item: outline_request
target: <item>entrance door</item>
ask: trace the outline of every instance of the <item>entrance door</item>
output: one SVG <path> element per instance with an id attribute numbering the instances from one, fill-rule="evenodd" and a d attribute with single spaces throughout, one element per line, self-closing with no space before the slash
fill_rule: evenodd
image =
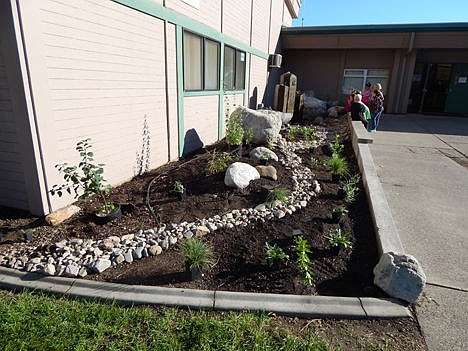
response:
<path id="1" fill-rule="evenodd" d="M 450 64 L 429 64 L 427 75 L 425 82 L 425 88 L 423 91 L 424 96 L 423 97 L 421 112 L 433 112 L 440 113 L 445 112 L 446 99 L 447 97 L 452 65 Z"/>
<path id="2" fill-rule="evenodd" d="M 468 114 L 468 64 L 453 64 L 452 71 L 445 107 L 445 112 L 451 113 L 464 114 Z"/>

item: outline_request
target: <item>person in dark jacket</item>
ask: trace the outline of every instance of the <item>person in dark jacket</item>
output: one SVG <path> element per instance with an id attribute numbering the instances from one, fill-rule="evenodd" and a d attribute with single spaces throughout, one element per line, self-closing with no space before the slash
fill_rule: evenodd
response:
<path id="1" fill-rule="evenodd" d="M 371 115 L 368 107 L 364 104 L 363 104 L 361 100 L 362 98 L 361 94 L 356 94 L 354 97 L 354 101 L 351 105 L 350 111 L 351 113 L 351 119 L 357 121 L 362 121 L 363 124 L 367 127 L 368 123 L 368 119 L 369 121 L 371 119 Z"/>

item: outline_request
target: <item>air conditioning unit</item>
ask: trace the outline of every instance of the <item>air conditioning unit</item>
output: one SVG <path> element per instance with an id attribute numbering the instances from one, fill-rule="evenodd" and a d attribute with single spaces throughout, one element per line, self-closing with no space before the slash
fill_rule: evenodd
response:
<path id="1" fill-rule="evenodd" d="M 282 59 L 282 55 L 278 54 L 270 54 L 268 60 L 268 67 L 271 68 L 279 68 L 281 67 Z"/>

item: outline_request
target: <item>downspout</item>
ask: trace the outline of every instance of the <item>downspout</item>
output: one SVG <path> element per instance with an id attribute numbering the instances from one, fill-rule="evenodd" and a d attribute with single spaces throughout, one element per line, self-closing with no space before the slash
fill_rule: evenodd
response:
<path id="1" fill-rule="evenodd" d="M 404 109 L 406 113 L 406 107 L 402 106 L 402 103 L 407 100 L 406 98 L 407 96 L 408 86 L 403 84 L 408 80 L 404 78 L 411 72 L 408 72 L 408 58 L 411 54 L 413 50 L 414 46 L 415 36 L 415 32 L 411 32 L 411 34 L 408 49 L 404 54 L 400 72 L 400 77 L 398 87 L 397 101 L 396 103 L 397 113 L 402 113 Z"/>
<path id="2" fill-rule="evenodd" d="M 31 76 L 29 64 L 28 56 L 25 43 L 26 43 L 25 38 L 19 0 L 16 0 L 16 9 L 20 34 L 20 37 L 17 37 L 17 40 L 21 40 L 21 44 L 23 53 L 24 64 L 26 69 L 27 78 L 27 82 L 25 82 L 25 87 L 29 96 L 31 102 L 32 114 L 33 121 L 35 129 L 34 133 L 35 133 L 37 140 L 37 146 L 39 155 L 39 159 L 36 163 L 38 169 L 38 173 L 42 173 L 43 180 L 46 192 L 45 198 L 47 202 L 48 212 L 52 212 L 52 207 L 49 194 L 47 191 L 49 188 L 47 181 L 47 177 L 44 165 L 44 159 L 41 138 L 39 131 L 39 126 L 38 124 L 36 107 L 31 80 Z M 20 51 L 17 53 L 20 54 Z"/>

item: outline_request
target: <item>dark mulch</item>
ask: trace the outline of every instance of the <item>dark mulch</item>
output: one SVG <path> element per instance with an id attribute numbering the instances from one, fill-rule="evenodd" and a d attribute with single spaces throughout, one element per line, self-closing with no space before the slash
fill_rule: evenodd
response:
<path id="1" fill-rule="evenodd" d="M 375 238 L 366 198 L 362 188 L 356 201 L 351 204 L 345 203 L 338 195 L 339 184 L 332 181 L 330 174 L 322 164 L 314 165 L 310 162 L 311 155 L 322 162 L 328 158 L 323 147 L 300 151 L 303 162 L 311 167 L 323 189 L 317 198 L 311 200 L 306 208 L 298 211 L 292 215 L 264 223 L 258 222 L 245 227 L 220 230 L 203 238 L 213 247 L 217 260 L 216 264 L 201 280 L 193 282 L 187 280 L 184 261 L 177 247 L 173 247 L 159 256 L 147 258 L 129 265 L 125 264 L 88 278 L 121 283 L 235 291 L 352 296 L 383 296 L 382 292 L 373 286 L 372 279 L 372 270 L 378 259 Z M 133 179 L 112 190 L 110 199 L 123 204 L 124 217 L 104 225 L 95 225 L 90 214 L 95 206 L 92 200 L 79 202 L 85 213 L 55 228 L 45 226 L 41 219 L 33 218 L 16 211 L 0 215 L 0 230 L 8 234 L 3 237 L 15 241 L 15 235 L 20 236 L 18 229 L 33 228 L 34 244 L 49 244 L 66 237 L 103 238 L 112 235 L 120 235 L 154 227 L 158 221 L 162 223 L 176 223 L 209 217 L 236 209 L 251 207 L 264 202 L 266 194 L 265 185 L 287 188 L 292 188 L 291 172 L 277 162 L 272 163 L 278 171 L 278 181 L 262 179 L 254 182 L 245 190 L 233 190 L 223 185 L 224 173 L 206 177 L 205 172 L 209 157 L 206 149 L 191 158 L 171 163 Z M 304 285 L 295 262 L 293 229 L 300 229 L 304 238 L 308 240 L 312 250 L 314 284 L 311 288 Z M 343 119 L 328 120 L 327 130 L 331 136 L 340 133 L 345 140 L 345 153 L 353 173 L 358 170 L 349 139 L 348 127 Z M 353 247 L 337 256 L 323 236 L 336 227 L 351 233 Z M 270 269 L 264 258 L 264 242 L 279 244 L 291 258 L 278 266 Z M 331 220 L 332 208 L 343 204 L 350 210 L 348 215 L 339 225 Z M 187 188 L 187 198 L 180 202 L 172 191 L 175 180 L 181 181 Z M 223 141 L 206 148 L 210 151 L 227 151 Z M 146 206 L 146 196 L 149 184 L 150 203 L 157 214 L 156 220 Z M 10 249 L 18 244 L 5 243 L 0 246 L 0 251 Z M 251 163 L 247 156 L 249 150 L 245 150 L 245 155 L 240 161 Z"/>

